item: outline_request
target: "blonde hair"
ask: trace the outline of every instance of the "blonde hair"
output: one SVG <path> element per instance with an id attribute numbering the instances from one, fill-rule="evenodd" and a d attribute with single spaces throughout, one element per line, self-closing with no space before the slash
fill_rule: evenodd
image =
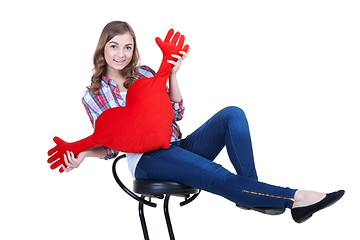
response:
<path id="1" fill-rule="evenodd" d="M 95 95 L 99 95 L 99 90 L 101 87 L 101 81 L 102 77 L 106 74 L 106 63 L 104 53 L 105 44 L 117 35 L 128 33 L 133 37 L 134 45 L 134 49 L 132 58 L 130 62 L 121 72 L 123 76 L 127 79 L 123 84 L 126 89 L 132 84 L 135 80 L 134 76 L 136 75 L 138 66 L 140 61 L 140 58 L 136 42 L 136 37 L 134 31 L 128 23 L 121 21 L 114 21 L 107 24 L 104 28 L 100 36 L 93 58 L 93 62 L 94 66 L 93 70 L 93 74 L 91 78 L 91 85 L 87 88 Z"/>

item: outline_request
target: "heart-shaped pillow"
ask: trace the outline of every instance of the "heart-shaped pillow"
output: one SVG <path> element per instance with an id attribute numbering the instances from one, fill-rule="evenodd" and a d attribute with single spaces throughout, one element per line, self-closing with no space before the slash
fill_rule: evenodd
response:
<path id="1" fill-rule="evenodd" d="M 166 88 L 166 83 L 170 73 L 172 66 L 167 60 L 177 60 L 170 55 L 173 54 L 179 54 L 179 51 L 188 51 L 189 47 L 188 45 L 183 46 L 185 37 L 178 32 L 174 34 L 174 30 L 170 28 L 163 42 L 158 36 L 155 41 L 163 52 L 163 59 L 157 73 L 151 78 L 142 78 L 134 82 L 129 88 L 127 92 L 127 102 L 125 107 L 118 107 L 109 109 L 104 112 L 96 119 L 94 133 L 88 137 L 73 143 L 68 143 L 57 137 L 53 139 L 56 144 L 56 146 L 48 151 L 49 158 L 47 163 L 51 163 L 51 170 L 65 164 L 63 156 L 67 151 L 71 151 L 76 155 L 85 150 L 98 145 L 105 146 L 118 151 L 132 153 L 140 153 L 155 150 L 161 148 L 166 149 L 170 147 L 170 143 L 172 132 L 173 110 Z M 58 171 L 63 172 L 62 167 Z"/>

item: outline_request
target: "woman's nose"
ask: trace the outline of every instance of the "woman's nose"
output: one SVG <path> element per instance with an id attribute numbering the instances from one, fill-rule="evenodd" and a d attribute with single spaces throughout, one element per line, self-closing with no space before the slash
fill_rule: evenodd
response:
<path id="1" fill-rule="evenodd" d="M 118 54 L 117 52 L 118 57 L 123 57 L 124 55 L 124 51 L 121 49 L 119 49 Z"/>

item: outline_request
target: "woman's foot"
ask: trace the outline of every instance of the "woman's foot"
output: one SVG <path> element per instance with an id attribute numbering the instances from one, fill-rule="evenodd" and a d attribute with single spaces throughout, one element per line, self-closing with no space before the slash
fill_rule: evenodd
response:
<path id="1" fill-rule="evenodd" d="M 326 194 L 324 193 L 317 192 L 313 191 L 301 190 L 296 191 L 296 192 L 294 197 L 295 201 L 292 208 L 295 208 L 308 206 L 316 203 L 320 201 L 326 197 Z"/>
<path id="2" fill-rule="evenodd" d="M 307 220 L 315 213 L 325 208 L 330 206 L 338 201 L 344 195 L 345 191 L 343 190 L 327 194 L 319 193 L 310 191 L 306 191 L 298 190 L 294 196 L 295 200 L 293 207 L 291 211 L 293 219 L 296 223 L 301 223 Z"/>

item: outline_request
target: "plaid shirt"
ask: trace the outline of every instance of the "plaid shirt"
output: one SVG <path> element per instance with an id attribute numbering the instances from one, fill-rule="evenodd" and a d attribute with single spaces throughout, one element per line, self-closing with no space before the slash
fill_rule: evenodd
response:
<path id="1" fill-rule="evenodd" d="M 101 82 L 102 86 L 99 90 L 99 95 L 97 96 L 92 94 L 91 91 L 87 91 L 82 100 L 93 127 L 95 127 L 95 122 L 98 116 L 103 112 L 108 109 L 116 107 L 124 107 L 126 104 L 126 99 L 123 99 L 118 89 L 115 81 L 104 76 L 103 76 Z M 176 122 L 182 119 L 184 111 L 183 100 L 179 101 L 181 102 L 176 103 L 171 101 L 173 108 L 173 122 L 172 127 L 173 131 L 171 141 L 181 140 L 182 135 L 180 129 Z M 141 66 L 138 71 L 136 79 L 153 77 L 155 73 L 152 69 L 146 66 Z M 109 159 L 115 157 L 118 153 L 117 151 L 107 148 L 107 156 L 103 159 Z"/>

